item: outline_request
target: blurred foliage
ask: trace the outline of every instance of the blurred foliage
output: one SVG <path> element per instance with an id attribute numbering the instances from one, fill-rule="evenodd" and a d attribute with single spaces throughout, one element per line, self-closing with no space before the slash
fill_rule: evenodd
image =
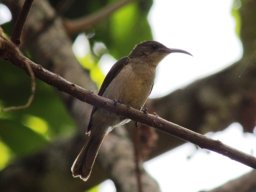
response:
<path id="1" fill-rule="evenodd" d="M 51 87 L 38 80 L 35 85 L 37 85 L 35 99 L 30 107 L 24 110 L 15 111 L 6 113 L 0 112 L 0 169 L 4 168 L 11 159 L 33 153 L 40 149 L 52 141 L 57 138 L 70 136 L 77 130 L 73 121 L 66 110 L 65 106 L 59 98 L 58 93 Z M 102 42 L 107 48 L 109 53 L 117 58 L 127 55 L 133 46 L 137 43 L 144 40 L 152 39 L 151 29 L 147 20 L 147 16 L 153 0 L 137 0 L 122 8 L 90 30 L 85 32 L 89 40 L 91 47 L 97 42 Z M 24 104 L 30 94 L 30 78 L 21 70 L 7 62 L 0 60 L 0 108 Z M 116 0 L 102 0 L 88 1 L 78 0 L 74 1 L 70 0 L 51 0 L 52 5 L 58 10 L 59 14 L 69 18 L 76 18 L 91 14 L 110 3 L 116 2 Z M 91 52 L 91 53 L 78 58 L 82 66 L 90 70 L 92 78 L 99 85 L 105 77 L 98 66 L 101 56 Z M 2 26 L 7 34 L 11 34 L 12 27 L 12 23 L 7 23 Z M 73 40 L 77 37 L 74 35 Z M 28 55 L 31 53 L 25 53 Z"/>
<path id="2" fill-rule="evenodd" d="M 109 50 L 110 54 L 117 58 L 127 55 L 134 45 L 144 40 L 148 40 L 152 39 L 151 29 L 148 22 L 147 17 L 149 11 L 154 0 L 134 0 L 134 1 L 115 12 L 112 16 L 108 17 L 96 26 L 86 32 L 90 37 L 91 46 L 95 41 L 102 42 L 106 45 Z M 66 0 L 67 1 L 59 0 L 51 0 L 50 2 L 58 9 L 60 10 L 60 14 L 68 18 L 73 18 L 73 19 L 84 16 L 89 15 L 109 4 L 114 3 L 118 0 L 102 0 L 88 1 L 78 0 L 74 1 Z M 65 2 L 73 2 L 69 4 L 65 7 Z"/>
<path id="3" fill-rule="evenodd" d="M 0 126 L 1 124 L 0 131 L 1 139 L 11 150 L 14 154 L 19 155 L 26 155 L 26 154 L 34 152 L 48 143 L 46 139 L 39 134 L 35 132 L 29 128 L 23 125 L 19 122 L 12 119 L 0 119 Z"/>
<path id="4" fill-rule="evenodd" d="M 67 137 L 74 132 L 74 124 L 55 90 L 49 86 L 39 81 L 36 81 L 37 86 L 35 99 L 30 107 L 24 110 L 20 110 L 11 112 L 0 112 L 0 148 L 1 152 L 0 159 L 0 168 L 3 168 L 7 159 L 11 159 L 10 154 L 14 157 L 26 155 L 32 153 L 46 145 L 47 143 L 56 138 L 63 137 Z M 8 62 L 1 60 L 0 81 L 0 99 L 1 107 L 15 106 L 16 105 L 24 104 L 30 93 L 30 78 L 22 71 Z"/>
<path id="5" fill-rule="evenodd" d="M 140 1 L 136 1 L 120 9 L 113 14 L 104 25 L 104 24 L 99 25 L 95 30 L 95 37 L 92 38 L 92 41 L 97 40 L 95 41 L 100 41 L 104 42 L 109 50 L 110 54 L 116 58 L 120 58 L 127 55 L 134 45 L 142 41 L 152 39 L 151 30 L 147 18 L 147 16 L 150 6 L 147 6 L 147 3 L 151 5 L 152 1 L 143 1 L 143 5 Z"/>
<path id="6" fill-rule="evenodd" d="M 231 11 L 231 15 L 233 16 L 235 23 L 235 31 L 238 37 L 240 37 L 241 22 L 239 10 L 241 6 L 241 1 L 239 0 L 234 0 L 233 3 L 233 5 Z"/>
<path id="7" fill-rule="evenodd" d="M 97 85 L 99 88 L 104 79 L 104 75 L 99 67 L 96 62 L 95 59 L 92 54 L 87 54 L 82 57 L 77 57 L 78 61 L 80 62 L 82 66 L 90 71 L 90 75 L 92 79 Z"/>
<path id="8" fill-rule="evenodd" d="M 6 166 L 10 160 L 11 153 L 8 146 L 4 143 L 0 141 L 0 150 L 1 154 L 0 163 L 0 170 Z"/>
<path id="9" fill-rule="evenodd" d="M 96 185 L 96 186 L 87 191 L 88 192 L 100 192 L 100 188 L 99 185 Z"/>
<path id="10" fill-rule="evenodd" d="M 12 23 L 10 22 L 6 22 L 8 23 L 3 23 L 5 24 L 1 25 L 2 29 L 3 27 L 4 33 L 9 34 L 11 34 L 12 28 Z"/>

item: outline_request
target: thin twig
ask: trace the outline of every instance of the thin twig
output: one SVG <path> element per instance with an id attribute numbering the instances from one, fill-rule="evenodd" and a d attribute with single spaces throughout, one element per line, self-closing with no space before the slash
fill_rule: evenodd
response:
<path id="1" fill-rule="evenodd" d="M 21 39 L 20 41 L 21 37 L 21 36 L 26 19 L 32 4 L 33 0 L 26 0 L 24 3 L 24 4 L 21 11 L 18 16 L 16 22 L 14 26 L 13 32 L 11 38 L 12 42 L 18 46 L 20 45 Z"/>
<path id="2" fill-rule="evenodd" d="M 86 30 L 94 26 L 100 22 L 105 19 L 112 14 L 117 10 L 131 2 L 133 1 L 131 0 L 118 0 L 118 1 L 105 7 L 94 13 L 88 16 L 85 16 L 78 19 L 72 19 L 74 20 L 68 19 L 64 19 L 63 22 L 64 25 L 68 34 L 70 35 L 85 31 Z"/>
<path id="3" fill-rule="evenodd" d="M 28 14 L 30 9 L 33 2 L 33 0 L 26 0 L 24 3 L 24 4 L 21 11 L 18 16 L 15 24 L 11 38 L 12 42 L 18 47 L 20 44 L 21 40 L 20 40 L 24 25 Z M 16 106 L 6 107 L 2 109 L 3 112 L 7 112 L 12 111 L 24 109 L 29 107 L 33 101 L 35 93 L 36 87 L 35 76 L 33 71 L 31 67 L 28 63 L 24 63 L 26 64 L 26 67 L 30 77 L 31 77 L 31 92 L 29 97 L 26 103 L 23 105 Z"/>
<path id="4" fill-rule="evenodd" d="M 153 127 L 170 135 L 195 144 L 202 148 L 204 148 L 216 152 L 239 162 L 256 169 L 256 159 L 254 156 L 250 155 L 228 146 L 217 140 L 214 140 L 176 124 L 168 121 L 160 117 L 150 114 L 146 114 L 138 110 L 119 103 L 113 104 L 113 100 L 99 96 L 90 91 L 88 91 L 79 86 L 74 84 L 59 76 L 45 69 L 40 65 L 35 63 L 24 56 L 16 47 L 13 43 L 0 36 L 0 57 L 4 58 L 8 60 L 13 64 L 27 71 L 26 62 L 30 65 L 36 77 L 49 84 L 64 92 L 69 94 L 82 101 L 86 102 L 95 106 L 103 108 L 109 111 L 129 118 L 135 121 L 143 123 Z"/>
<path id="5" fill-rule="evenodd" d="M 1 111 L 6 112 L 14 111 L 29 108 L 32 103 L 34 99 L 35 94 L 36 86 L 35 76 L 33 71 L 31 67 L 28 63 L 24 63 L 26 64 L 26 67 L 31 78 L 31 92 L 29 97 L 27 101 L 24 105 L 13 106 L 7 107 L 2 108 Z"/>

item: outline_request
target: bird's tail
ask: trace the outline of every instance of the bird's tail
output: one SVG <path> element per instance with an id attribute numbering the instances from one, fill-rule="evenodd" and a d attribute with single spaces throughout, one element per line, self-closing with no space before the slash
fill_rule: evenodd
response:
<path id="1" fill-rule="evenodd" d="M 82 180 L 87 181 L 90 176 L 94 163 L 100 147 L 103 140 L 103 138 L 93 137 L 91 135 L 88 140 L 88 141 L 81 150 L 77 157 L 76 158 L 71 168 L 71 170 L 74 178 L 75 177 L 80 177 Z"/>

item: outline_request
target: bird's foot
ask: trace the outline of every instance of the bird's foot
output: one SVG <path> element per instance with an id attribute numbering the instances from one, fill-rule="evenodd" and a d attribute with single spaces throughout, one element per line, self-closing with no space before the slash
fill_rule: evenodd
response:
<path id="1" fill-rule="evenodd" d="M 148 114 L 148 108 L 147 107 L 144 107 L 144 109 L 143 107 L 141 111 L 145 114 Z"/>
<path id="2" fill-rule="evenodd" d="M 159 115 L 155 112 L 153 112 L 153 114 L 154 116 L 159 117 Z"/>
<path id="3" fill-rule="evenodd" d="M 116 106 L 119 102 L 120 104 L 120 101 L 116 99 L 113 99 L 114 106 Z"/>

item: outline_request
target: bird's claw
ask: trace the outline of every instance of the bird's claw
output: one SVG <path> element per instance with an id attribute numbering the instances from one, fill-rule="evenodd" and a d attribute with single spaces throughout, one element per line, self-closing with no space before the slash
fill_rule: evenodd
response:
<path id="1" fill-rule="evenodd" d="M 114 106 L 115 106 L 119 103 L 120 103 L 117 99 L 113 99 Z"/>
<path id="2" fill-rule="evenodd" d="M 157 118 L 158 117 L 160 116 L 155 112 L 153 112 L 153 116 L 154 114 Z"/>
<path id="3" fill-rule="evenodd" d="M 144 114 L 148 114 L 148 108 L 144 107 L 146 108 L 144 108 L 141 110 Z"/>

